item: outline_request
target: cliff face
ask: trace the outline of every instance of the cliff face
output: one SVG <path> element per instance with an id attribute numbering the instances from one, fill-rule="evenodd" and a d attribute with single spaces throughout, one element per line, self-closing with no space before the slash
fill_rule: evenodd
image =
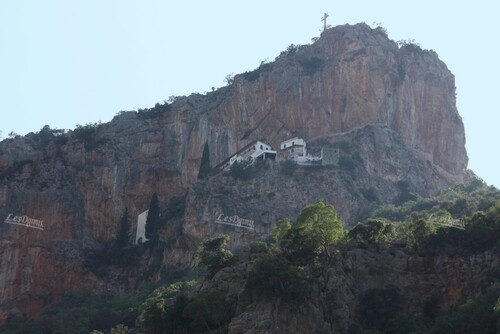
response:
<path id="1" fill-rule="evenodd" d="M 412 190 L 423 195 L 435 192 L 446 185 L 462 182 L 466 177 L 467 159 L 463 124 L 455 106 L 454 77 L 434 53 L 411 45 L 400 48 L 379 30 L 361 24 L 353 26 L 340 26 L 324 32 L 319 40 L 310 46 L 289 48 L 272 63 L 261 65 L 258 69 L 236 76 L 231 85 L 207 94 L 180 98 L 170 105 L 159 106 L 148 112 L 125 112 L 106 124 L 84 126 L 65 134 L 45 128 L 37 134 L 0 142 L 0 218 L 5 219 L 11 214 L 43 221 L 44 230 L 9 224 L 0 224 L 0 305 L 4 316 L 13 309 L 32 317 L 43 306 L 55 302 L 59 294 L 86 286 L 99 290 L 107 284 L 84 268 L 84 252 L 114 238 L 122 215 L 127 210 L 131 222 L 147 208 L 152 194 L 157 191 L 161 203 L 165 204 L 173 197 L 184 196 L 197 177 L 204 145 L 208 141 L 212 167 L 254 139 L 263 140 L 275 147 L 292 136 L 300 136 L 307 140 L 323 137 L 334 142 L 339 138 L 350 140 L 363 137 L 359 150 L 360 182 L 356 183 L 357 193 L 349 195 L 349 182 L 333 176 L 329 196 L 346 220 L 367 203 L 358 194 L 371 187 L 379 189 L 381 195 L 394 199 L 394 182 L 409 179 Z M 223 210 L 222 203 L 204 206 L 195 201 L 201 198 L 190 190 L 183 230 L 192 247 L 214 229 L 196 230 L 192 219 L 211 216 L 214 207 Z M 282 214 L 291 214 L 312 199 L 325 197 L 316 190 L 304 195 L 300 189 L 308 184 L 307 178 L 291 186 L 290 209 Z M 282 198 L 278 181 L 269 180 L 269 189 L 264 185 L 252 189 L 262 196 L 274 190 L 277 199 Z M 165 254 L 165 262 L 190 262 L 187 255 Z M 268 225 L 277 217 L 271 206 L 259 219 Z M 393 139 L 397 139 L 398 150 L 390 155 Z M 322 177 L 330 178 L 328 171 L 322 171 Z M 366 135 L 353 136 L 370 128 Z M 381 167 L 379 161 L 392 162 Z M 192 248 L 183 251 L 190 255 Z"/>
<path id="2" fill-rule="evenodd" d="M 472 255 L 423 255 L 403 248 L 383 247 L 378 249 L 354 249 L 347 251 L 336 251 L 328 262 L 319 269 L 312 280 L 310 291 L 302 302 L 286 302 L 280 297 L 264 297 L 248 286 L 248 281 L 253 265 L 264 255 L 251 249 L 243 249 L 238 255 L 238 264 L 222 269 L 211 280 L 203 282 L 202 289 L 215 289 L 225 294 L 227 300 L 237 301 L 228 328 L 228 333 L 315 333 L 322 332 L 349 333 L 351 325 L 361 323 L 360 308 L 364 303 L 362 297 L 374 290 L 392 289 L 403 297 L 399 312 L 417 317 L 423 316 L 432 303 L 435 315 L 447 313 L 465 300 L 480 292 L 489 284 L 485 278 L 499 263 L 498 255 L 491 251 Z M 379 307 L 394 307 L 385 301 L 380 300 Z"/>

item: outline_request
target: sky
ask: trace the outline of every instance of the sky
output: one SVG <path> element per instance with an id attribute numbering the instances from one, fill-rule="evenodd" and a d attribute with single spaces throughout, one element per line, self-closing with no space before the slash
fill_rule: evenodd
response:
<path id="1" fill-rule="evenodd" d="M 255 69 L 263 60 L 271 61 L 291 44 L 308 44 L 321 33 L 323 13 L 329 13 L 328 24 L 332 26 L 364 22 L 372 26 L 382 25 L 392 40 L 413 39 L 423 48 L 435 50 L 456 78 L 457 106 L 465 125 L 469 167 L 488 184 L 500 188 L 500 158 L 496 146 L 500 141 L 500 121 L 499 104 L 495 102 L 500 75 L 497 15 L 500 7 L 494 0 L 458 1 L 432 1 L 426 0 L 407 2 L 393 0 L 307 1 L 242 1 L 78 0 L 0 0 L 0 138 L 5 139 L 12 132 L 22 135 L 38 131 L 45 125 L 61 129 L 72 129 L 77 125 L 110 121 L 119 111 L 150 107 L 173 96 L 189 95 L 194 92 L 203 93 L 224 85 L 225 76 Z"/>

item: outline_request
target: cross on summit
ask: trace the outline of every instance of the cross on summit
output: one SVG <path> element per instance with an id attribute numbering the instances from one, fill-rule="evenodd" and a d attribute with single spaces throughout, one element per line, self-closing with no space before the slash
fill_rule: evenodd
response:
<path id="1" fill-rule="evenodd" d="M 326 19 L 330 16 L 329 15 L 328 13 L 324 13 L 323 18 L 320 20 L 324 22 L 324 31 L 326 31 L 327 27 L 327 23 Z"/>

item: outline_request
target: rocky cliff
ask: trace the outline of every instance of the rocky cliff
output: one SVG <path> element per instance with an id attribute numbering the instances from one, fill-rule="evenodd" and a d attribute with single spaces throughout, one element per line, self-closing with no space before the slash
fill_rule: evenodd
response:
<path id="1" fill-rule="evenodd" d="M 329 261 L 316 270 L 313 277 L 308 280 L 309 288 L 305 294 L 304 299 L 299 302 L 287 299 L 287 291 L 282 291 L 282 296 L 263 296 L 258 290 L 267 283 L 248 283 L 255 265 L 266 255 L 262 248 L 254 246 L 240 250 L 236 264 L 222 269 L 212 279 L 202 282 L 201 289 L 214 289 L 225 295 L 226 301 L 233 301 L 232 313 L 228 320 L 228 333 L 310 333 L 327 332 L 340 333 L 362 332 L 353 329 L 366 321 L 363 309 L 376 299 L 376 308 L 385 308 L 400 316 L 405 314 L 415 318 L 444 314 L 453 309 L 464 300 L 493 287 L 487 277 L 499 266 L 499 258 L 494 251 L 466 255 L 450 254 L 433 255 L 416 252 L 409 249 L 387 246 L 377 248 L 341 250 L 335 251 Z M 396 323 L 395 332 L 411 332 L 401 323 Z M 373 314 L 384 315 L 383 311 L 371 310 Z M 376 294 L 380 294 L 373 301 L 367 298 Z M 395 320 L 396 315 L 391 315 L 391 320 Z M 251 285 L 259 285 L 254 290 Z"/>
<path id="2" fill-rule="evenodd" d="M 388 38 L 381 29 L 373 29 L 363 24 L 336 27 L 325 31 L 313 45 L 291 46 L 271 63 L 262 64 L 259 68 L 236 76 L 228 86 L 204 95 L 194 94 L 148 110 L 122 113 L 106 124 L 90 124 L 65 133 L 45 127 L 38 133 L 0 142 L 0 218 L 23 217 L 43 221 L 43 230 L 7 223 L 0 224 L 0 303 L 3 319 L 12 311 L 32 316 L 44 306 L 55 302 L 61 293 L 86 286 L 96 290 L 108 289 L 111 283 L 98 277 L 84 267 L 86 250 L 97 248 L 115 237 L 121 216 L 126 212 L 133 223 L 139 213 L 147 209 L 152 194 L 156 192 L 164 208 L 171 199 L 187 195 L 186 217 L 182 229 L 183 243 L 177 242 L 177 251 L 163 254 L 167 263 L 188 263 L 198 241 L 222 227 L 212 227 L 214 209 L 227 214 L 252 215 L 257 233 L 266 233 L 274 222 L 283 215 L 292 216 L 306 203 L 317 198 L 326 198 L 338 208 L 343 219 L 348 221 L 360 213 L 369 201 L 363 193 L 376 191 L 383 200 L 390 201 L 398 196 L 395 184 L 399 181 L 407 182 L 412 191 L 422 195 L 431 194 L 450 184 L 463 182 L 466 177 L 467 159 L 463 124 L 455 105 L 454 77 L 434 52 L 422 50 L 414 45 L 399 46 Z M 294 182 L 278 172 L 278 166 L 269 166 L 270 173 L 263 173 L 262 182 L 254 181 L 246 185 L 219 175 L 195 185 L 204 145 L 208 143 L 212 167 L 253 140 L 260 139 L 275 147 L 292 136 L 300 136 L 321 146 L 345 141 L 354 143 L 355 151 L 343 152 L 357 165 L 355 173 L 338 168 L 313 171 L 299 170 Z M 212 192 L 223 192 L 219 198 L 211 196 Z"/>

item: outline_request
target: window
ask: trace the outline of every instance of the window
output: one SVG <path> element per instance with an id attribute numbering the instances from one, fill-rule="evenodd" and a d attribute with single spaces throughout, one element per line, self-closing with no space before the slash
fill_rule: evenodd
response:
<path id="1" fill-rule="evenodd" d="M 263 145 L 260 145 L 260 149 L 263 150 Z"/>

